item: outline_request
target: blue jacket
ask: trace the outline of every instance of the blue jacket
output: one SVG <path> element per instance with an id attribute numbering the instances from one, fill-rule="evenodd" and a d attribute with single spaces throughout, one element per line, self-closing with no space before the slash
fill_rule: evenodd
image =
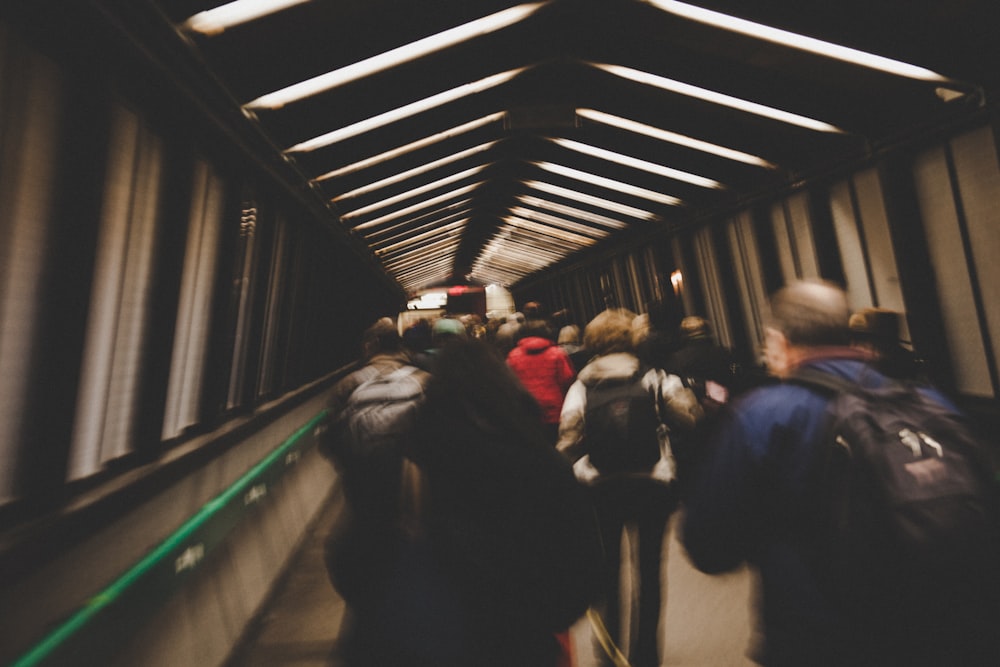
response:
<path id="1" fill-rule="evenodd" d="M 758 568 L 760 579 L 760 612 L 766 644 L 755 651 L 755 658 L 768 665 L 811 665 L 840 664 L 837 654 L 844 637 L 840 619 L 821 593 L 815 576 L 816 542 L 809 539 L 815 522 L 814 506 L 823 447 L 821 425 L 829 398 L 814 389 L 789 383 L 761 387 L 742 396 L 723 412 L 708 442 L 708 458 L 687 502 L 682 540 L 694 565 L 707 574 L 731 570 L 746 562 Z M 865 363 L 845 356 L 809 361 L 808 366 L 858 381 L 863 386 L 881 386 L 887 379 Z"/>

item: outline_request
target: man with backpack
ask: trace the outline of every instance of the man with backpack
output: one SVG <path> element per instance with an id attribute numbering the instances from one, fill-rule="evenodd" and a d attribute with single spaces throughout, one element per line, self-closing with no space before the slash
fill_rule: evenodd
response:
<path id="1" fill-rule="evenodd" d="M 935 390 L 894 383 L 872 367 L 870 354 L 850 347 L 849 311 L 843 290 L 826 282 L 797 282 L 774 294 L 765 345 L 769 370 L 783 382 L 751 390 L 724 410 L 709 442 L 709 458 L 686 503 L 682 540 L 694 565 L 706 573 L 722 573 L 747 562 L 759 571 L 761 642 L 752 652 L 753 659 L 767 666 L 975 666 L 1000 664 L 997 593 L 998 555 L 993 470 L 980 443 L 951 404 Z"/>
<path id="2" fill-rule="evenodd" d="M 576 476 L 588 483 L 600 526 L 605 550 L 603 622 L 612 640 L 617 643 L 620 636 L 620 545 L 625 524 L 634 524 L 638 538 L 638 609 L 631 622 L 637 630 L 629 651 L 632 667 L 658 667 L 658 629 L 661 610 L 661 565 L 664 533 L 670 516 L 677 504 L 671 484 L 676 473 L 669 443 L 670 429 L 691 429 L 702 413 L 693 392 L 683 387 L 680 378 L 642 364 L 635 354 L 632 325 L 636 315 L 624 310 L 607 310 L 595 317 L 584 330 L 584 346 L 596 356 L 583 368 L 566 395 L 561 414 L 558 449 L 575 462 Z M 603 664 L 610 664 L 602 646 L 596 652 Z"/>

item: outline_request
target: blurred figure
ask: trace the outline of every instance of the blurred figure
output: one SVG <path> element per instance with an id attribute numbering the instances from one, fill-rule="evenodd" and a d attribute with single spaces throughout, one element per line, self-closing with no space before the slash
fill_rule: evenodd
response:
<path id="1" fill-rule="evenodd" d="M 865 308 L 851 315 L 849 322 L 853 347 L 870 351 L 876 358 L 875 365 L 886 376 L 895 379 L 922 382 L 927 380 L 918 357 L 910 350 L 905 347 L 900 334 L 902 327 L 902 314 L 888 309 L 878 308 Z"/>
<path id="2" fill-rule="evenodd" d="M 402 334 L 403 347 L 411 358 L 413 364 L 424 370 L 429 370 L 430 362 L 427 351 L 432 347 L 432 331 L 430 322 L 425 319 L 420 319 L 408 327 Z"/>
<path id="3" fill-rule="evenodd" d="M 636 638 L 629 651 L 629 662 L 635 667 L 658 667 L 658 629 L 661 610 L 661 562 L 666 524 L 677 503 L 670 485 L 675 473 L 668 432 L 692 428 L 702 413 L 696 399 L 677 377 L 643 365 L 634 353 L 632 325 L 636 315 L 626 310 L 606 310 L 584 328 L 584 346 L 596 356 L 582 369 L 567 395 L 562 409 L 558 449 L 574 461 L 578 477 L 591 484 L 591 494 L 601 527 L 605 553 L 603 581 L 605 625 L 614 642 L 620 645 L 621 593 L 621 541 L 626 524 L 635 524 L 638 539 L 638 609 L 632 620 Z M 594 650 L 603 664 L 611 664 L 600 645 Z"/>
<path id="4" fill-rule="evenodd" d="M 568 356 L 575 372 L 577 372 L 585 366 L 590 358 L 590 353 L 582 346 L 579 326 L 571 324 L 562 327 L 559 332 L 557 343 Z"/>
<path id="5" fill-rule="evenodd" d="M 376 640 L 381 634 L 386 575 L 393 567 L 398 550 L 403 454 L 414 427 L 416 414 L 424 395 L 427 373 L 411 365 L 395 325 L 389 318 L 382 318 L 364 332 L 362 343 L 365 365 L 340 380 L 333 388 L 329 405 L 330 423 L 320 443 L 321 450 L 336 466 L 345 496 L 345 505 L 326 543 L 326 562 L 331 581 L 348 606 L 337 649 L 349 655 Z"/>
<path id="6" fill-rule="evenodd" d="M 461 613 L 461 638 L 449 646 L 429 647 L 436 667 L 555 667 L 561 654 L 556 634 L 563 632 L 584 613 L 594 598 L 600 563 L 599 535 L 582 488 L 576 483 L 570 467 L 547 440 L 538 405 L 503 362 L 481 341 L 458 339 L 443 346 L 415 434 L 411 455 L 419 467 L 427 497 L 421 520 L 448 587 L 456 591 Z M 406 667 L 413 662 L 385 662 Z"/>
<path id="7" fill-rule="evenodd" d="M 712 413 L 728 401 L 730 394 L 737 388 L 737 363 L 731 352 L 714 341 L 708 320 L 697 316 L 690 316 L 683 319 L 680 326 L 680 347 L 669 356 L 666 365 L 668 370 L 679 375 L 698 397 L 706 411 Z"/>
<path id="8" fill-rule="evenodd" d="M 566 353 L 551 340 L 551 331 L 544 321 L 534 320 L 524 325 L 523 333 L 516 346 L 507 356 L 506 363 L 540 405 L 549 443 L 553 446 L 557 443 L 561 409 L 566 392 L 576 376 L 575 372 Z"/>
<path id="9" fill-rule="evenodd" d="M 798 379 L 812 374 L 841 379 L 833 384 L 877 390 L 889 381 L 867 362 L 871 355 L 850 346 L 849 311 L 844 290 L 826 282 L 796 282 L 778 291 L 772 298 L 765 353 L 769 370 L 785 382 L 751 390 L 723 411 L 709 442 L 709 459 L 686 502 L 682 541 L 695 567 L 707 573 L 724 573 L 746 562 L 758 569 L 762 589 L 759 610 L 762 627 L 761 644 L 750 651 L 756 662 L 773 667 L 854 667 L 970 665 L 998 664 L 994 638 L 997 619 L 995 608 L 953 603 L 924 611 L 919 605 L 931 600 L 938 581 L 924 579 L 911 586 L 894 588 L 889 612 L 872 614 L 872 608 L 846 605 L 844 591 L 859 586 L 859 581 L 842 573 L 835 557 L 847 545 L 834 538 L 846 531 L 845 491 L 851 500 L 870 497 L 855 491 L 861 476 L 846 477 L 834 462 L 834 434 L 827 432 L 828 410 L 839 395 Z M 842 447 L 844 462 L 863 449 L 857 440 Z M 917 476 L 922 468 L 906 468 L 909 459 L 901 459 L 899 475 Z M 912 563 L 890 559 L 891 571 L 902 572 Z M 948 402 L 935 392 L 928 397 L 945 410 Z M 963 544 L 936 545 L 940 555 Z M 991 590 L 990 577 L 983 577 L 978 584 Z M 870 548 L 870 544 L 852 542 L 851 548 Z M 931 455 L 930 466 L 944 466 Z M 864 525 L 877 518 L 869 512 Z M 875 490 L 877 482 L 865 480 Z M 896 605 L 896 597 L 908 602 Z"/>
<path id="10" fill-rule="evenodd" d="M 675 343 L 663 363 L 666 371 L 675 374 L 694 392 L 705 414 L 696 429 L 679 434 L 670 440 L 677 465 L 677 490 L 680 498 L 684 499 L 705 453 L 705 441 L 719 411 L 728 401 L 735 389 L 736 363 L 730 351 L 714 342 L 708 321 L 698 316 L 688 316 L 681 321 Z"/>
<path id="11" fill-rule="evenodd" d="M 494 339 L 494 343 L 502 359 L 505 359 L 515 345 L 521 328 L 525 321 L 525 317 L 523 313 L 517 312 L 507 316 L 506 321 L 497 330 Z"/>

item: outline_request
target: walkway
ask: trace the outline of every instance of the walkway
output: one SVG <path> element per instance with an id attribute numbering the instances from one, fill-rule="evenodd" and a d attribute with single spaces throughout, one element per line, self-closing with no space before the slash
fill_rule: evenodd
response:
<path id="1" fill-rule="evenodd" d="M 323 564 L 323 541 L 341 503 L 335 499 L 326 509 L 278 588 L 257 626 L 251 629 L 247 642 L 227 667 L 329 667 L 328 660 L 344 610 L 344 603 L 329 584 Z M 672 530 L 664 546 L 667 551 L 666 642 L 664 665 L 670 667 L 742 667 L 756 664 L 744 657 L 752 621 L 751 592 L 752 578 L 746 570 L 714 578 L 702 574 L 692 568 Z M 589 623 L 585 618 L 572 629 L 578 667 L 595 667 Z"/>

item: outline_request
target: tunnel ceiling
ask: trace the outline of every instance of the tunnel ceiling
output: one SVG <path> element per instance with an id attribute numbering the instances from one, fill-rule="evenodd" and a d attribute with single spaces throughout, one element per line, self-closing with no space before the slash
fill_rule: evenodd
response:
<path id="1" fill-rule="evenodd" d="M 983 103 L 984 91 L 996 90 L 995 16 L 989 2 L 835 2 L 702 0 L 696 5 L 664 0 L 555 0 L 522 4 L 493 0 L 325 0 L 266 2 L 263 16 L 236 17 L 245 1 L 214 10 L 221 3 L 192 0 L 157 0 L 156 5 L 255 125 L 310 181 L 341 223 L 364 241 L 403 288 L 412 291 L 450 281 L 511 284 L 621 235 L 677 225 L 813 176 L 965 114 Z"/>

